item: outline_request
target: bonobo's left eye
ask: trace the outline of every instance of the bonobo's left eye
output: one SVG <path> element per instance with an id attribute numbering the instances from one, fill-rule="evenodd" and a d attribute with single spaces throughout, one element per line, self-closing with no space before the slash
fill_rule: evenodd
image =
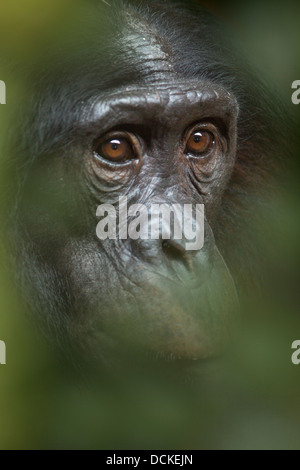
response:
<path id="1" fill-rule="evenodd" d="M 100 160 L 103 159 L 110 162 L 115 163 L 125 163 L 137 158 L 137 152 L 136 143 L 134 138 L 131 134 L 123 133 L 105 135 L 101 140 L 96 142 L 94 146 L 94 156 Z"/>
<path id="2" fill-rule="evenodd" d="M 188 156 L 202 158 L 208 157 L 214 153 L 213 150 L 215 150 L 219 143 L 220 145 L 219 133 L 217 129 L 213 124 L 209 122 L 205 122 L 197 125 L 188 131 L 185 141 L 185 148 L 184 153 Z"/>
<path id="3" fill-rule="evenodd" d="M 197 131 L 192 133 L 187 142 L 187 144 L 186 148 L 188 152 L 197 155 L 205 154 L 211 148 L 214 143 L 214 137 L 210 132 L 203 130 L 201 131 Z"/>

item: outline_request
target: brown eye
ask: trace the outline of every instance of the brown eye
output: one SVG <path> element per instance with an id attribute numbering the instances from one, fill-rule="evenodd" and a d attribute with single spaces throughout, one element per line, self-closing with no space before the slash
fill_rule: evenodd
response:
<path id="1" fill-rule="evenodd" d="M 214 136 L 211 132 L 203 130 L 201 131 L 197 131 L 192 133 L 189 138 L 187 142 L 186 148 L 186 152 L 189 153 L 196 155 L 200 155 L 205 154 L 209 151 L 214 144 L 215 143 Z"/>
<path id="2" fill-rule="evenodd" d="M 134 151 L 131 144 L 124 138 L 113 138 L 100 143 L 95 149 L 96 155 L 97 155 L 107 160 L 114 162 L 124 162 L 131 159 L 135 158 Z"/>

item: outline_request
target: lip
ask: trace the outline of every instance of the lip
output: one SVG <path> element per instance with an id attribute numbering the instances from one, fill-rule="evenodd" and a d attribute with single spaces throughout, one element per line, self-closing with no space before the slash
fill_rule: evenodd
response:
<path id="1" fill-rule="evenodd" d="M 202 361 L 220 354 L 231 342 L 235 336 L 238 324 L 238 303 L 236 298 L 230 295 L 226 297 L 224 290 L 227 286 L 221 286 L 219 296 L 214 296 L 215 292 L 208 287 L 206 283 L 193 291 L 166 279 L 164 283 L 156 277 L 156 283 L 143 281 L 144 287 L 132 292 L 132 300 L 121 303 L 118 298 L 116 308 L 105 313 L 100 321 L 103 331 L 117 343 L 126 352 L 137 351 L 137 357 L 141 354 L 154 359 L 160 359 L 164 362 L 177 363 L 183 367 L 196 365 L 198 361 Z M 172 283 L 172 289 L 168 283 Z M 232 284 L 229 289 L 233 289 Z"/>

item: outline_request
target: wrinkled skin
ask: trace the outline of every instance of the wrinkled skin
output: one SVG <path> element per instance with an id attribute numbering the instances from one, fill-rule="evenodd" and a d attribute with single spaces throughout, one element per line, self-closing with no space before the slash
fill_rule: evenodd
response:
<path id="1" fill-rule="evenodd" d="M 182 27 L 182 41 L 175 37 L 173 41 L 156 26 L 155 20 L 144 17 L 131 6 L 125 6 L 118 10 L 117 20 L 121 26 L 114 37 L 99 32 L 99 39 L 89 38 L 84 46 L 92 50 L 89 58 L 73 54 L 69 65 L 63 65 L 60 58 L 49 74 L 45 74 L 34 97 L 41 105 L 33 110 L 34 122 L 31 126 L 31 139 L 35 140 L 35 148 L 26 143 L 22 159 L 31 151 L 27 172 L 20 185 L 17 222 L 15 230 L 21 269 L 20 281 L 27 296 L 29 307 L 40 319 L 44 327 L 63 349 L 75 350 L 101 364 L 109 365 L 133 351 L 140 356 L 187 361 L 200 360 L 219 354 L 233 337 L 238 319 L 238 303 L 234 281 L 214 236 L 224 195 L 235 170 L 237 158 L 237 124 L 239 104 L 234 92 L 223 84 L 196 73 L 197 58 L 189 73 L 187 66 L 194 54 L 185 57 L 185 44 L 194 49 L 192 38 L 188 36 L 189 12 L 186 25 Z M 188 252 L 184 240 L 171 240 L 166 244 L 161 236 L 158 240 L 99 240 L 96 235 L 96 207 L 105 203 L 117 206 L 120 196 L 127 196 L 129 205 L 139 203 L 149 206 L 153 203 L 205 204 L 205 239 L 203 249 Z M 135 145 L 135 157 L 113 162 L 98 154 L 99 143 L 121 135 Z M 187 150 L 187 142 L 192 130 L 208 130 L 215 140 L 205 155 L 195 155 Z M 101 14 L 110 16 L 111 8 L 101 5 Z M 93 54 L 101 56 L 96 66 Z M 198 18 L 195 13 L 194 28 L 198 27 Z M 181 14 L 177 13 L 177 29 Z"/>

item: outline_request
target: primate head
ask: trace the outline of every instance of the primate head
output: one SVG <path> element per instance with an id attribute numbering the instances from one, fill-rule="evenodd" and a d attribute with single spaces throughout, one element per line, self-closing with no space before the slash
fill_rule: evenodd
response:
<path id="1" fill-rule="evenodd" d="M 74 350 L 107 367 L 129 355 L 181 362 L 199 361 L 219 354 L 234 336 L 239 316 L 238 293 L 260 284 L 260 254 L 253 237 L 258 201 L 261 207 L 270 193 L 285 143 L 284 131 L 277 108 L 268 99 L 268 94 L 216 22 L 192 2 L 155 1 L 151 2 L 110 0 L 109 5 L 104 2 L 87 2 L 76 21 L 54 51 L 46 51 L 44 63 L 33 66 L 31 99 L 21 116 L 22 126 L 15 143 L 13 164 L 16 170 L 12 236 L 18 278 L 30 309 L 53 340 L 71 356 Z M 203 243 L 193 245 L 187 229 L 175 236 L 177 219 L 179 232 L 182 224 L 190 224 L 190 232 Z M 158 220 L 153 214 L 165 209 L 167 216 Z"/>

